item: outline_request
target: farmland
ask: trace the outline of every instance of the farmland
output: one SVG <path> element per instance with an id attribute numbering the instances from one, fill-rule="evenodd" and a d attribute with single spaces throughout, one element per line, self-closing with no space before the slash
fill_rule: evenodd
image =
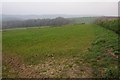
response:
<path id="1" fill-rule="evenodd" d="M 39 78 L 43 77 L 64 78 L 68 78 L 68 77 L 72 78 L 79 77 L 77 78 L 94 77 L 118 77 L 118 62 L 117 55 L 113 54 L 118 50 L 118 36 L 115 32 L 94 24 L 76 24 L 72 25 L 66 25 L 54 27 L 36 28 L 17 29 L 15 30 L 4 30 L 2 34 L 3 34 L 3 38 L 2 39 L 3 43 L 2 47 L 3 57 L 3 77 L 9 77 L 16 78 L 14 77 L 27 78 Z"/>

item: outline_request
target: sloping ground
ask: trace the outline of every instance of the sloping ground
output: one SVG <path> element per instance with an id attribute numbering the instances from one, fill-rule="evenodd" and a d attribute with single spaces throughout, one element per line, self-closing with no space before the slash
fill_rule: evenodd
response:
<path id="1" fill-rule="evenodd" d="M 23 30 L 12 30 L 4 31 L 3 34 L 3 77 L 10 77 L 31 78 L 52 77 L 61 77 L 65 78 L 68 77 L 73 78 L 78 77 L 82 78 L 89 77 L 107 77 L 111 76 L 111 72 L 109 71 L 112 71 L 112 75 L 117 76 L 117 71 L 115 70 L 118 70 L 117 65 L 117 58 L 113 57 L 111 57 L 109 53 L 114 53 L 112 50 L 110 51 L 111 48 L 114 50 L 118 48 L 116 47 L 117 43 L 117 35 L 113 32 L 100 27 L 96 25 L 68 25 L 61 27 L 57 27 L 37 29 L 36 28 Z M 112 47 L 109 47 L 109 43 L 112 46 Z M 108 33 L 103 33 L 106 32 Z"/>

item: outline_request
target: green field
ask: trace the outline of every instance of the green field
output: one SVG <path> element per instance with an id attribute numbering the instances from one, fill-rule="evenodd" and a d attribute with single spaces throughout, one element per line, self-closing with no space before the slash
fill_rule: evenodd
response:
<path id="1" fill-rule="evenodd" d="M 4 30 L 2 34 L 3 34 L 3 39 L 2 37 L 3 43 L 2 47 L 3 53 L 3 77 L 22 77 L 27 78 L 34 77 L 32 78 L 49 77 L 64 77 L 62 78 L 71 77 L 71 78 L 78 77 L 82 78 L 87 77 L 117 77 L 118 75 L 118 69 L 117 64 L 118 61 L 115 54 L 117 52 L 118 48 L 117 43 L 118 45 L 118 35 L 112 31 L 108 30 L 97 25 L 91 24 L 83 24 L 79 25 L 67 25 L 59 27 L 35 28 L 20 29 L 14 30 Z"/>

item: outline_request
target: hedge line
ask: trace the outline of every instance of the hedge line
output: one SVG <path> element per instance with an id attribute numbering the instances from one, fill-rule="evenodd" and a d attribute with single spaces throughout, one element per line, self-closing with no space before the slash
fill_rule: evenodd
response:
<path id="1" fill-rule="evenodd" d="M 116 18 L 118 19 L 114 19 L 110 18 L 112 19 L 100 19 L 96 21 L 97 24 L 101 26 L 111 30 L 117 33 L 118 34 L 120 34 L 120 19 Z"/>

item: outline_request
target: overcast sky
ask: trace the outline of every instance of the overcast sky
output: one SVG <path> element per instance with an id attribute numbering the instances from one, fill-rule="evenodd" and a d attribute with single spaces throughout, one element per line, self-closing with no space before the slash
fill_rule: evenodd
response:
<path id="1" fill-rule="evenodd" d="M 116 2 L 3 2 L 2 5 L 2 14 L 20 15 L 38 15 L 53 14 L 62 14 L 77 15 L 100 15 L 104 16 L 102 15 L 107 16 L 117 16 L 118 14 L 118 3 Z"/>

